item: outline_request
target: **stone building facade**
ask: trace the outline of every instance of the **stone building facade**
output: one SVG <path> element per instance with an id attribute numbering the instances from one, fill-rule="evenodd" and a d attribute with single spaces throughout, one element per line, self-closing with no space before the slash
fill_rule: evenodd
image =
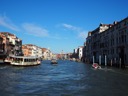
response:
<path id="1" fill-rule="evenodd" d="M 88 62 L 92 63 L 94 58 L 94 62 L 100 63 L 101 61 L 101 64 L 113 65 L 118 66 L 125 67 L 123 66 L 128 65 L 128 34 L 128 17 L 118 22 L 114 22 L 113 24 L 100 24 L 100 26 L 96 29 L 88 33 L 88 36 L 86 40 L 86 55 Z"/>

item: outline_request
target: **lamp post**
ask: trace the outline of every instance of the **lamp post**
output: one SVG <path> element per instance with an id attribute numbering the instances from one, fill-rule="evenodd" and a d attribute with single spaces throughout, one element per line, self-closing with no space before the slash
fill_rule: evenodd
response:
<path id="1" fill-rule="evenodd" d="M 105 54 L 105 66 L 107 66 L 107 59 Z"/>
<path id="2" fill-rule="evenodd" d="M 120 59 L 120 69 L 121 67 L 121 57 Z"/>
<path id="3" fill-rule="evenodd" d="M 94 57 L 93 55 L 93 64 L 95 62 Z"/>
<path id="4" fill-rule="evenodd" d="M 101 65 L 101 54 L 99 57 L 99 65 Z"/>

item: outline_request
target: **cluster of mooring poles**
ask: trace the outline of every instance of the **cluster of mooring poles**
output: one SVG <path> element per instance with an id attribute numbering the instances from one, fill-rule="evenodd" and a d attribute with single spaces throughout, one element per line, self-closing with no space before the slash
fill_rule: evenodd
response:
<path id="1" fill-rule="evenodd" d="M 105 66 L 107 66 L 107 56 L 105 54 Z M 101 65 L 101 54 L 99 57 L 99 65 Z M 119 64 L 120 69 L 121 67 L 121 59 L 120 57 Z M 93 65 L 95 62 L 95 57 L 93 55 Z M 115 65 L 117 62 L 116 57 L 114 60 Z M 111 58 L 111 67 L 113 64 L 113 60 Z"/>

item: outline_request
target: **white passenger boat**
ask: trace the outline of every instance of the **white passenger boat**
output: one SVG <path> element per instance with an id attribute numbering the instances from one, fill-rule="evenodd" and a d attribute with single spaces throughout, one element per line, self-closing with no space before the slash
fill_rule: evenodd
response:
<path id="1" fill-rule="evenodd" d="M 38 65 L 42 62 L 38 59 L 40 58 L 34 57 L 30 56 L 32 57 L 28 56 L 30 57 L 24 56 L 11 56 L 11 58 L 10 56 L 11 60 L 10 64 L 12 65 L 23 66 L 27 66 Z"/>
<path id="2" fill-rule="evenodd" d="M 9 64 L 11 64 L 12 60 L 12 58 L 10 57 L 6 57 L 4 61 L 4 63 Z"/>

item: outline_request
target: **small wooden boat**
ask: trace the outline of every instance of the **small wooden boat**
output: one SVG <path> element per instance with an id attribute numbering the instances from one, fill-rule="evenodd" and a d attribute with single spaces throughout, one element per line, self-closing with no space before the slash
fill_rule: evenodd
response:
<path id="1" fill-rule="evenodd" d="M 56 59 L 52 59 L 51 62 L 51 64 L 58 64 L 57 60 Z"/>

